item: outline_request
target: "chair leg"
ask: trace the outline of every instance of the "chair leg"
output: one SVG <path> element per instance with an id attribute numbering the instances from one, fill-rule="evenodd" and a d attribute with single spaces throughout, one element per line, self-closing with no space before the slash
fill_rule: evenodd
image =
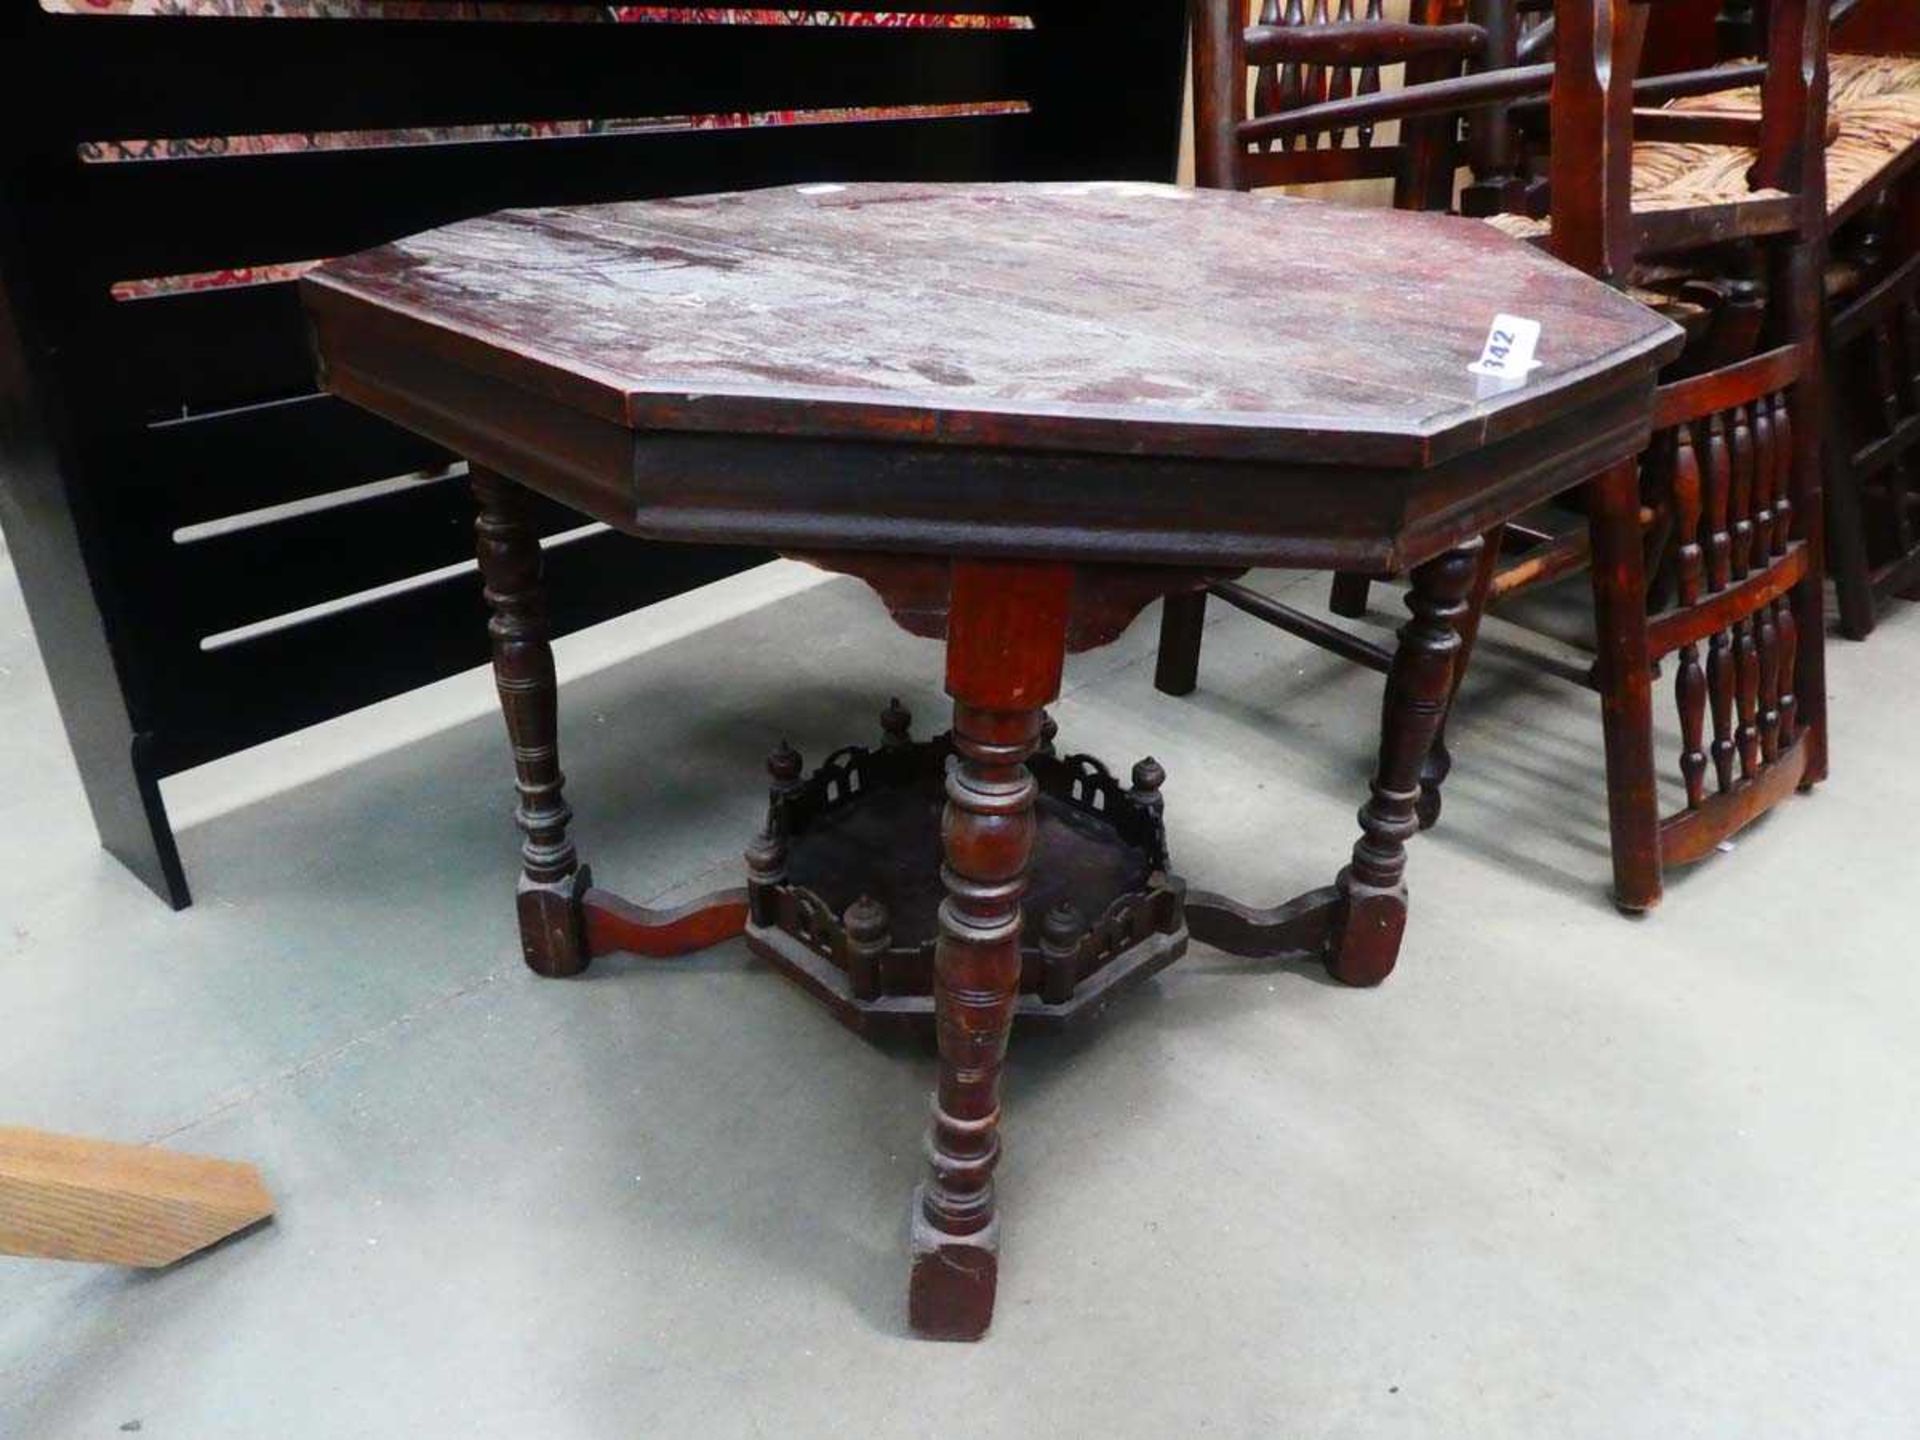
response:
<path id="1" fill-rule="evenodd" d="M 1588 484 L 1589 518 L 1593 540 L 1592 578 L 1598 643 L 1597 676 L 1601 692 L 1616 906 L 1628 913 L 1643 913 L 1657 905 L 1662 895 L 1658 801 L 1653 747 L 1652 668 L 1647 629 L 1645 560 L 1639 514 L 1637 463 L 1630 461 L 1614 467 Z"/>
<path id="2" fill-rule="evenodd" d="M 1484 536 L 1465 610 L 1456 627 L 1460 640 L 1446 709 L 1421 773 L 1421 796 L 1416 809 L 1422 831 L 1435 826 L 1442 812 L 1442 787 L 1452 768 L 1452 757 L 1445 738 L 1454 703 L 1469 665 L 1494 578 L 1498 572 L 1505 527 L 1498 527 Z"/>
<path id="3" fill-rule="evenodd" d="M 1334 614 L 1353 619 L 1364 618 L 1367 612 L 1371 582 L 1367 576 L 1342 572 L 1335 575 L 1331 585 L 1329 608 Z"/>
<path id="4" fill-rule="evenodd" d="M 480 509 L 476 524 L 478 562 L 492 616 L 489 627 L 497 688 L 514 755 L 518 801 L 515 819 L 524 836 L 517 903 L 525 963 L 539 975 L 558 978 L 581 974 L 590 963 L 582 899 L 590 882 L 568 833 L 571 812 L 563 797 L 564 779 L 558 759 L 557 692 L 537 535 L 528 517 L 525 491 L 505 478 L 474 467 L 470 482 Z"/>
<path id="5" fill-rule="evenodd" d="M 1197 672 L 1203 638 L 1207 597 L 1206 590 L 1166 595 L 1163 605 L 1155 684 L 1161 692 L 1176 696 L 1190 695 L 1197 686 Z"/>
<path id="6" fill-rule="evenodd" d="M 1860 494 L 1850 467 L 1829 468 L 1828 458 L 1849 442 L 1826 378 L 1829 374 L 1820 322 L 1824 293 L 1825 242 L 1817 238 L 1795 245 L 1784 259 L 1783 292 L 1791 298 L 1796 312 L 1790 319 L 1791 331 L 1815 339 L 1813 370 L 1788 395 L 1793 443 L 1791 490 L 1797 519 L 1810 554 L 1810 571 L 1791 598 L 1797 629 L 1796 704 L 1798 727 L 1808 748 L 1801 788 L 1808 789 L 1827 779 L 1829 771 L 1829 739 L 1825 661 L 1826 626 L 1824 585 L 1829 547 L 1829 488 L 1845 487 L 1856 502 Z M 1872 624 L 1873 595 L 1870 581 L 1864 588 L 1868 630 Z"/>
<path id="7" fill-rule="evenodd" d="M 1830 431 L 1825 462 L 1826 478 L 1827 566 L 1834 579 L 1838 600 L 1839 628 L 1845 639 L 1866 640 L 1877 626 L 1876 605 L 1866 544 L 1865 520 L 1858 479 L 1844 451 L 1849 443 L 1833 419 L 1835 410 L 1830 398 L 1826 410 Z"/>

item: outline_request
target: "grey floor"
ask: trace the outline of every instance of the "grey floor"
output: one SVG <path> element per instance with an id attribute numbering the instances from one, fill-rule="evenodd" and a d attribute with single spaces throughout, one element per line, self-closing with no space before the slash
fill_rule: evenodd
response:
<path id="1" fill-rule="evenodd" d="M 1659 915 L 1634 924 L 1609 909 L 1598 728 L 1592 698 L 1520 664 L 1497 634 L 1468 690 L 1446 824 L 1414 848 L 1414 918 L 1399 974 L 1371 994 L 1201 949 L 1085 1033 L 1019 1044 L 1011 1067 L 1000 1316 L 979 1347 L 918 1344 L 904 1334 L 904 1223 L 933 1067 L 923 1054 L 862 1044 L 732 943 L 686 963 L 605 962 L 579 983 L 538 982 L 516 960 L 502 735 L 473 676 L 172 784 L 199 905 L 171 915 L 97 851 L 16 591 L 0 571 L 0 1120 L 257 1160 L 281 1201 L 275 1223 L 164 1274 L 0 1260 L 0 1437 L 291 1437 L 1014 1436 L 1911 1437 L 1920 1432 L 1920 1195 L 1915 715 L 1920 713 L 1920 606 L 1896 613 L 1872 644 L 1832 650 L 1835 778 L 1675 885 Z M 865 737 L 890 692 L 937 718 L 939 650 L 896 632 L 855 582 L 796 588 L 783 573 L 591 634 L 566 651 L 565 737 L 582 844 L 601 879 L 642 898 L 716 883 L 756 824 L 759 756 L 783 733 L 812 756 Z M 1368 763 L 1378 681 L 1229 612 L 1214 619 L 1198 696 L 1175 702 L 1151 689 L 1152 612 L 1117 646 L 1074 662 L 1058 713 L 1067 743 L 1125 762 L 1151 750 L 1166 764 L 1175 861 L 1196 882 L 1266 900 L 1329 881 L 1350 842 Z"/>

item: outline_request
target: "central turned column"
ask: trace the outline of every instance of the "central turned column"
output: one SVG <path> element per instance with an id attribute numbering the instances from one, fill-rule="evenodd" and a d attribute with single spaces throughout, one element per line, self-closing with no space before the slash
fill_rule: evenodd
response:
<path id="1" fill-rule="evenodd" d="M 1017 999 L 1023 900 L 1034 843 L 1036 784 L 1025 763 L 1039 744 L 1043 707 L 1059 693 L 1074 576 L 1070 566 L 1043 563 L 955 561 L 952 573 L 946 687 L 954 702 L 953 743 L 957 757 L 948 775 L 942 833 L 946 897 L 940 908 L 935 964 L 935 1004 L 940 1064 L 929 1143 L 930 1175 L 914 1196 L 910 1324 L 930 1339 L 973 1340 L 983 1335 L 990 1324 L 997 1281 L 997 1225 L 992 1175 L 997 1161 L 1000 1075 Z"/>

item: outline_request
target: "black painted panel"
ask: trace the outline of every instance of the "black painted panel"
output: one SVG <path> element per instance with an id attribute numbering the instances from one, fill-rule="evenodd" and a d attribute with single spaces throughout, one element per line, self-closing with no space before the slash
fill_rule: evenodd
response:
<path id="1" fill-rule="evenodd" d="M 1184 41 L 1184 0 L 1138 0 L 1124 10 L 1086 0 L 887 0 L 892 11 L 1031 14 L 1033 31 L 50 17 L 23 0 L 0 13 L 0 411 L 0 507 L 105 842 L 177 903 L 185 901 L 156 778 L 482 662 L 487 650 L 477 579 L 467 574 L 207 654 L 199 637 L 447 564 L 467 554 L 467 500 L 458 481 L 389 494 L 182 547 L 175 530 L 444 463 L 435 448 L 313 392 L 309 344 L 291 285 L 277 284 L 115 303 L 112 281 L 328 256 L 494 208 L 711 191 L 818 179 L 1171 178 L 1177 145 Z M 1027 115 L 646 133 L 83 166 L 77 141 L 1004 100 L 1026 101 Z M 741 550 L 657 546 L 601 535 L 552 553 L 555 623 L 564 632 L 732 572 L 765 557 Z"/>

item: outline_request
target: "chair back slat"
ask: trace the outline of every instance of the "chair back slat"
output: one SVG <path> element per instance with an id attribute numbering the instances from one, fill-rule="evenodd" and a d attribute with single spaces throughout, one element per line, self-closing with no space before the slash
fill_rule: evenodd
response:
<path id="1" fill-rule="evenodd" d="M 1633 172 L 1633 81 L 1645 28 L 1645 8 L 1631 0 L 1558 0 L 1555 7 L 1554 70 L 1549 184 L 1552 201 L 1552 248 L 1558 257 L 1603 279 L 1624 279 L 1634 261 Z"/>
<path id="2" fill-rule="evenodd" d="M 1514 93 L 1545 93 L 1545 69 L 1516 85 L 1513 70 L 1488 75 L 1494 39 L 1486 26 L 1462 19 L 1456 0 L 1414 0 L 1409 21 L 1387 20 L 1380 0 L 1264 0 L 1250 28 L 1244 0 L 1196 0 L 1193 6 L 1197 177 L 1202 186 L 1241 189 L 1392 177 L 1397 206 L 1447 209 L 1462 142 L 1462 116 L 1467 106 Z M 1382 71 L 1403 66 L 1404 85 L 1383 92 Z M 1398 121 L 1398 134 L 1389 142 L 1379 127 Z"/>

